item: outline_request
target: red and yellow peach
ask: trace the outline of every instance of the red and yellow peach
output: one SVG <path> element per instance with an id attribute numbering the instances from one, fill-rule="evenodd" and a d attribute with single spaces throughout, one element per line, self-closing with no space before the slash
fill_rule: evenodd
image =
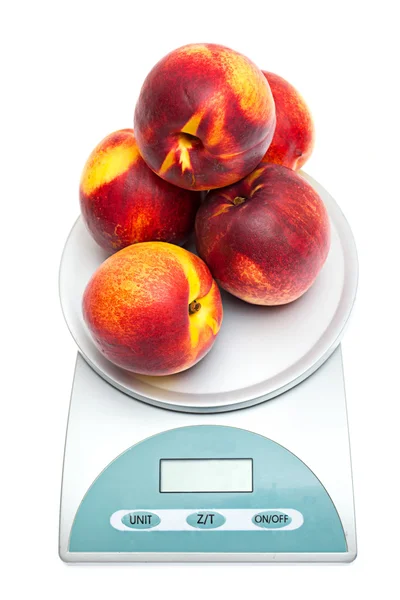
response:
<path id="1" fill-rule="evenodd" d="M 309 289 L 322 267 L 328 254 L 330 241 L 330 227 L 327 212 L 319 195 L 305 179 L 295 172 L 283 166 L 270 164 L 260 164 L 257 169 L 237 184 L 218 190 L 211 191 L 199 209 L 196 219 L 196 239 L 198 253 L 208 265 L 216 281 L 228 292 L 250 303 L 264 305 L 281 305 L 297 299 Z"/>
<path id="2" fill-rule="evenodd" d="M 200 194 L 176 187 L 156 176 L 149 168 L 140 155 L 132 129 L 123 129 L 109 135 L 101 141 L 91 154 L 83 170 L 80 185 L 80 201 L 82 215 L 91 234 L 98 244 L 107 250 L 113 252 L 131 244 L 149 241 L 162 241 L 180 244 L 184 243 L 193 230 L 195 216 L 200 200 Z"/>
<path id="3" fill-rule="evenodd" d="M 214 44 L 191 44 L 173 51 L 157 63 L 145 80 L 136 106 L 134 125 L 138 146 L 145 161 L 154 172 L 171 183 L 190 190 L 207 190 L 232 184 L 251 172 L 261 160 L 268 148 L 275 130 L 275 108 L 270 88 L 263 74 L 247 57 L 226 47 Z"/>
<path id="4" fill-rule="evenodd" d="M 272 141 L 262 161 L 279 164 L 298 171 L 309 158 L 313 150 L 315 137 L 313 121 L 310 111 L 304 100 L 297 90 L 283 78 L 270 72 L 262 71 L 268 82 L 274 99 L 276 112 L 276 127 Z"/>
<path id="5" fill-rule="evenodd" d="M 168 375 L 188 369 L 201 359 L 211 348 L 220 329 L 223 313 L 220 292 L 207 266 L 199 257 L 178 246 L 160 242 L 147 242 L 132 245 L 114 254 L 101 265 L 87 285 L 83 299 L 83 315 L 92 337 L 100 352 L 116 365 L 133 372 L 149 375 Z"/>

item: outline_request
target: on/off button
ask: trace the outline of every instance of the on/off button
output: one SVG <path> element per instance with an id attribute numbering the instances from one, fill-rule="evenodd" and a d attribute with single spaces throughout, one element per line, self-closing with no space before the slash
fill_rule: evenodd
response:
<path id="1" fill-rule="evenodd" d="M 288 525 L 292 522 L 292 518 L 287 514 L 283 512 L 277 511 L 271 510 L 273 511 L 265 511 L 258 513 L 253 516 L 252 521 L 256 526 L 267 529 L 279 529 Z"/>

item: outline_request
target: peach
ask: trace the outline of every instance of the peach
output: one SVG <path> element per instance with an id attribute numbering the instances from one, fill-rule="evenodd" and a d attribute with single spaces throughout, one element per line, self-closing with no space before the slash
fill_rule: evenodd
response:
<path id="1" fill-rule="evenodd" d="M 146 375 L 168 375 L 187 369 L 199 361 L 211 348 L 220 329 L 223 313 L 220 292 L 205 263 L 197 256 L 178 246 L 161 242 L 145 242 L 129 246 L 114 254 L 103 263 L 93 275 L 85 290 L 83 300 L 83 311 L 84 319 L 97 347 L 111 362 L 127 370 Z"/>
<path id="2" fill-rule="evenodd" d="M 200 194 L 181 189 L 157 177 L 148 167 L 140 155 L 132 129 L 124 129 L 113 133 L 104 138 L 92 152 L 83 170 L 80 185 L 80 200 L 82 215 L 91 234 L 98 244 L 107 250 L 113 252 L 133 243 L 149 241 L 162 241 L 180 244 L 185 242 L 193 230 L 195 216 L 200 200 Z"/>
<path id="3" fill-rule="evenodd" d="M 221 287 L 239 298 L 253 304 L 268 305 L 286 304 L 300 297 L 312 285 L 324 263 L 329 250 L 330 238 L 330 227 L 327 212 L 321 198 L 306 180 L 294 171 L 280 165 L 260 164 L 258 168 L 237 184 L 210 192 L 198 211 L 195 228 L 198 253 L 208 265 L 214 277 Z"/>
<path id="4" fill-rule="evenodd" d="M 303 166 L 310 156 L 313 150 L 315 137 L 313 121 L 310 111 L 303 98 L 293 86 L 280 76 L 269 72 L 263 71 L 271 89 L 275 104 L 276 114 L 276 127 L 272 141 L 262 161 L 278 164 L 297 170 Z"/>
<path id="5" fill-rule="evenodd" d="M 207 190 L 232 184 L 251 172 L 261 160 L 267 150 L 273 136 L 275 125 L 275 108 L 270 88 L 263 74 L 247 57 L 226 47 L 214 44 L 191 44 L 175 50 L 159 61 L 147 76 L 140 93 L 135 112 L 134 127 L 139 149 L 148 166 L 162 178 L 183 188 L 194 190 Z"/>

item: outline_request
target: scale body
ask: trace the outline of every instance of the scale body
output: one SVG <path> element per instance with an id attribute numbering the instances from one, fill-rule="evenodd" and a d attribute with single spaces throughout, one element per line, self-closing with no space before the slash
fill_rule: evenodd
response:
<path id="1" fill-rule="evenodd" d="M 74 226 L 64 252 L 60 274 L 60 292 L 65 319 L 79 347 L 70 408 L 64 462 L 60 523 L 60 557 L 67 562 L 211 561 L 319 562 L 350 562 L 356 557 L 356 535 L 348 428 L 340 341 L 355 298 L 358 268 L 354 242 L 349 228 L 335 202 L 320 185 L 304 174 L 326 202 L 332 226 L 332 244 L 328 260 L 312 288 L 299 300 L 284 307 L 253 307 L 223 293 L 224 325 L 211 352 L 196 366 L 179 375 L 157 378 L 133 375 L 111 365 L 93 346 L 81 316 L 80 302 L 85 284 L 105 256 L 95 245 L 79 220 Z"/>

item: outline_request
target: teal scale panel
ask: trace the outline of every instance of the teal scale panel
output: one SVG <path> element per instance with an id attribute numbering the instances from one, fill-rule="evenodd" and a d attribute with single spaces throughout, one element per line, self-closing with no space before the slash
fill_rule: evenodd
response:
<path id="1" fill-rule="evenodd" d="M 323 485 L 308 467 L 287 449 L 267 438 L 249 431 L 231 427 L 201 425 L 169 430 L 147 439 L 130 448 L 105 468 L 89 489 L 78 510 L 72 528 L 69 547 L 69 552 L 194 552 L 262 553 L 273 552 L 347 552 L 347 545 L 342 525 L 335 507 Z M 260 528 L 256 531 L 224 531 L 217 528 L 206 531 L 166 531 L 149 529 L 145 531 L 119 531 L 110 524 L 110 516 L 118 510 L 145 511 L 157 514 L 157 509 L 191 509 L 195 511 L 208 508 L 215 510 L 224 516 L 224 509 L 254 509 L 254 513 L 264 513 L 270 509 L 295 509 L 303 514 L 304 522 L 298 529 L 283 531 Z M 248 493 L 160 493 L 160 459 L 189 459 L 251 458 L 253 462 L 253 491 Z"/>

